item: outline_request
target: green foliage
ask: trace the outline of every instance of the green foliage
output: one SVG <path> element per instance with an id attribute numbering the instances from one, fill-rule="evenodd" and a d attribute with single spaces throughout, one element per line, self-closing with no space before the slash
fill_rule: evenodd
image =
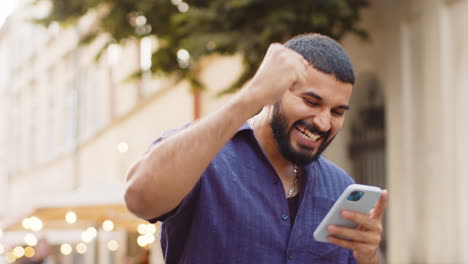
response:
<path id="1" fill-rule="evenodd" d="M 51 0 L 53 7 L 48 17 L 40 21 L 45 24 L 55 21 L 65 24 L 72 23 L 92 9 L 104 7 L 108 12 L 99 22 L 95 32 L 91 32 L 82 39 L 83 43 L 91 41 L 97 34 L 108 33 L 117 42 L 130 38 L 141 38 L 153 34 L 158 37 L 160 48 L 153 54 L 151 70 L 156 73 L 175 74 L 181 78 L 187 79 L 197 86 L 201 85 L 197 78 L 197 64 L 203 56 L 215 53 L 228 55 L 238 53 L 242 54 L 245 67 L 244 73 L 228 92 L 237 88 L 251 76 L 260 63 L 270 43 L 275 42 L 283 42 L 289 38 L 300 33 L 313 32 L 321 33 L 339 40 L 347 33 L 352 33 L 367 39 L 367 33 L 356 25 L 360 18 L 359 11 L 368 5 L 368 0 L 297 0 L 293 1 L 275 0 L 190 0 L 186 3 L 182 2 L 177 5 L 177 0 L 147 0 L 143 1 L 123 0 Z M 190 62 L 183 69 L 176 58 L 178 49 L 186 49 L 190 54 Z M 136 17 L 146 17 L 146 24 L 136 24 Z M 186 4 L 190 5 L 187 13 L 178 11 Z"/>

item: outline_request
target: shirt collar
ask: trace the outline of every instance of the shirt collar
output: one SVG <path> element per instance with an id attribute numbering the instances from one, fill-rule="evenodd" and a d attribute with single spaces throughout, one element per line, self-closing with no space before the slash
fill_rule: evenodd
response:
<path id="1" fill-rule="evenodd" d="M 246 122 L 237 130 L 237 134 L 238 133 L 245 130 L 249 130 L 253 131 L 253 129 L 251 125 L 247 122 Z"/>

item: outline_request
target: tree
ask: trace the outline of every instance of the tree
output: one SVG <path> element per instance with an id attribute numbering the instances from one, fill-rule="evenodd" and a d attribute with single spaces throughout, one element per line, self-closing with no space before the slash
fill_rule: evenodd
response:
<path id="1" fill-rule="evenodd" d="M 53 3 L 49 15 L 40 21 L 46 25 L 54 21 L 64 24 L 72 23 L 92 9 L 103 8 L 107 13 L 100 21 L 95 31 L 91 32 L 82 40 L 88 42 L 100 34 L 107 33 L 112 36 L 112 41 L 119 42 L 130 37 L 139 39 L 151 35 L 156 35 L 159 41 L 159 48 L 152 56 L 152 72 L 157 73 L 175 74 L 178 78 L 190 80 L 195 87 L 202 87 L 197 78 L 197 64 L 203 56 L 215 53 L 227 55 L 238 53 L 243 55 L 244 72 L 230 90 L 236 89 L 250 77 L 259 65 L 269 44 L 273 42 L 282 42 L 297 34 L 308 32 L 315 32 L 324 34 L 339 40 L 347 33 L 356 34 L 363 38 L 367 38 L 367 33 L 356 25 L 360 18 L 359 10 L 368 5 L 368 0 L 297 0 L 293 1 L 275 0 L 190 0 L 186 2 L 182 0 L 147 0 L 143 1 L 127 0 L 49 0 Z"/>

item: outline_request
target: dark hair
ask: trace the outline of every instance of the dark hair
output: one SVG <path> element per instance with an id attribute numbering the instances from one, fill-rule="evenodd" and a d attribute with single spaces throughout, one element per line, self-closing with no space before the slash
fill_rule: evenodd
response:
<path id="1" fill-rule="evenodd" d="M 341 46 L 341 45 L 331 38 L 320 34 L 310 33 L 296 36 L 285 43 L 285 46 L 299 53 L 318 70 L 328 74 L 332 74 L 339 80 L 346 83 L 354 84 L 355 81 L 354 70 L 349 58 Z"/>

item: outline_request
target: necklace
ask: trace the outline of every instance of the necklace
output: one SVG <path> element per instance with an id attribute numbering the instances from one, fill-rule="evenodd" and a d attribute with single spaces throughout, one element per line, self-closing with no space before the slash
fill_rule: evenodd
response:
<path id="1" fill-rule="evenodd" d="M 298 179 L 298 168 L 296 164 L 294 164 L 293 171 L 294 173 L 294 177 L 293 182 L 289 189 L 286 197 L 289 198 L 290 198 L 295 191 L 297 185 Z"/>
<path id="2" fill-rule="evenodd" d="M 289 198 L 292 196 L 295 191 L 298 181 L 298 169 L 297 164 L 293 164 L 293 169 L 294 177 L 293 182 L 290 187 L 287 193 L 286 197 Z M 251 127 L 253 128 L 254 125 L 256 120 L 256 116 L 255 116 L 251 118 Z"/>

